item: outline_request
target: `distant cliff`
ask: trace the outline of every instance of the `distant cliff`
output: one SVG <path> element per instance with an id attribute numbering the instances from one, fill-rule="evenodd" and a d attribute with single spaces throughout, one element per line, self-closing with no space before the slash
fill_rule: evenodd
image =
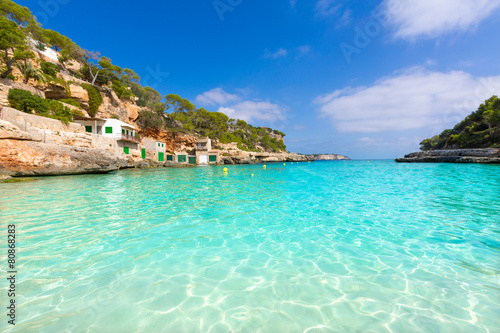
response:
<path id="1" fill-rule="evenodd" d="M 396 162 L 403 163 L 471 163 L 494 164 L 500 164 L 500 149 L 494 148 L 488 149 L 456 149 L 436 150 L 432 150 L 420 152 L 415 152 L 407 155 L 403 158 L 396 159 Z"/>
<path id="2" fill-rule="evenodd" d="M 350 160 L 350 158 L 346 156 L 342 155 L 334 154 L 312 154 L 314 155 L 310 155 L 317 161 L 322 161 L 341 160 Z"/>

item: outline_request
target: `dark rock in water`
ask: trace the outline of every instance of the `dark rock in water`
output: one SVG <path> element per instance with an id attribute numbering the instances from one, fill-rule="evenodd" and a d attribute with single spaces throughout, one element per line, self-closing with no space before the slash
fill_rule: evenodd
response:
<path id="1" fill-rule="evenodd" d="M 405 163 L 470 163 L 493 164 L 500 164 L 500 149 L 496 148 L 486 148 L 484 149 L 458 149 L 438 150 L 415 152 L 407 155 L 403 158 L 396 159 L 396 162 Z"/>
<path id="2" fill-rule="evenodd" d="M 234 165 L 235 163 L 231 157 L 227 156 L 221 156 L 220 159 L 220 163 L 223 164 Z"/>

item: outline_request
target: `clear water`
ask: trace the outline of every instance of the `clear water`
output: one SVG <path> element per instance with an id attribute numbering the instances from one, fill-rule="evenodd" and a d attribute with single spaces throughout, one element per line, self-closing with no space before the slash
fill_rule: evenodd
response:
<path id="1" fill-rule="evenodd" d="M 221 167 L 182 169 L 126 170 L 111 174 L 46 178 L 30 183 L 0 184 L 0 239 L 6 240 L 6 222 L 17 224 L 18 246 L 17 324 L 13 330 L 2 313 L 0 330 L 26 332 L 403 332 L 500 332 L 500 166 L 482 165 L 422 164 L 397 164 L 393 162 L 345 161 L 269 165 L 265 171 L 261 166 L 233 166 L 225 176 Z M 2 244 L 1 265 L 2 309 L 6 307 L 6 247 Z"/>

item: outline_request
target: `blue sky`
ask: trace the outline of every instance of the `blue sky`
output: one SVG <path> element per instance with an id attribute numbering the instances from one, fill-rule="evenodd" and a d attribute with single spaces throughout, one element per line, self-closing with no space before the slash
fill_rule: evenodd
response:
<path id="1" fill-rule="evenodd" d="M 360 1 L 312 0 L 234 0 L 138 1 L 16 0 L 20 4 L 29 7 L 45 28 L 56 30 L 69 37 L 84 48 L 97 51 L 113 60 L 114 64 L 135 70 L 142 78 L 142 83 L 151 86 L 163 94 L 175 93 L 208 110 L 224 112 L 232 117 L 246 120 L 254 125 L 277 128 L 286 133 L 286 144 L 290 151 L 305 153 L 340 153 L 357 159 L 394 158 L 418 149 L 420 141 L 452 126 L 476 108 L 480 102 L 494 94 L 500 94 L 500 71 L 498 33 L 500 29 L 500 0 L 370 0 Z"/>

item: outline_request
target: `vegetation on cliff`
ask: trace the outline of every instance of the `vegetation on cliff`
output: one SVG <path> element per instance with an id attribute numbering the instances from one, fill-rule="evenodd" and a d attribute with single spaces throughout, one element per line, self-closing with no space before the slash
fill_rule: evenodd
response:
<path id="1" fill-rule="evenodd" d="M 422 141 L 420 149 L 424 151 L 429 150 L 467 148 L 485 148 L 500 147 L 500 100 L 497 96 L 493 96 L 481 104 L 477 110 L 469 115 L 459 123 L 455 125 L 453 129 L 446 129 L 440 134 Z"/>
<path id="2" fill-rule="evenodd" d="M 265 151 L 280 152 L 287 150 L 283 142 L 284 133 L 267 128 L 254 127 L 242 120 L 232 119 L 220 112 L 211 112 L 197 107 L 189 101 L 174 94 L 163 96 L 151 87 L 143 87 L 140 83 L 140 77 L 132 70 L 114 65 L 111 59 L 95 51 L 84 50 L 69 38 L 55 31 L 42 28 L 28 8 L 20 6 L 10 0 L 0 0 L 0 60 L 5 66 L 0 72 L 0 78 L 12 77 L 13 67 L 25 68 L 25 82 L 32 78 L 38 81 L 45 81 L 57 83 L 67 87 L 68 83 L 56 76 L 62 70 L 90 83 L 81 85 L 89 94 L 89 115 L 94 117 L 103 101 L 101 92 L 112 89 L 119 98 L 136 104 L 142 108 L 136 121 L 142 129 L 168 130 L 174 132 L 183 132 L 216 139 L 223 143 L 235 142 L 240 149 L 248 151 L 259 151 L 261 146 Z M 61 66 L 48 62 L 40 62 L 40 69 L 34 68 L 30 63 L 36 57 L 30 48 L 30 43 L 36 49 L 42 51 L 49 47 L 58 52 L 58 60 Z M 83 65 L 78 72 L 64 67 L 71 62 L 78 62 Z M 48 113 L 32 107 L 31 110 L 43 115 Z M 42 105 L 46 103 L 36 100 Z M 53 117 L 58 115 L 50 113 Z M 26 110 L 31 108 L 24 106 Z"/>
<path id="3" fill-rule="evenodd" d="M 39 96 L 31 94 L 29 91 L 12 88 L 8 94 L 8 99 L 10 106 L 18 110 L 28 113 L 34 113 L 42 116 L 59 120 L 66 124 L 73 120 L 73 113 L 69 108 L 57 101 L 45 99 Z"/>

